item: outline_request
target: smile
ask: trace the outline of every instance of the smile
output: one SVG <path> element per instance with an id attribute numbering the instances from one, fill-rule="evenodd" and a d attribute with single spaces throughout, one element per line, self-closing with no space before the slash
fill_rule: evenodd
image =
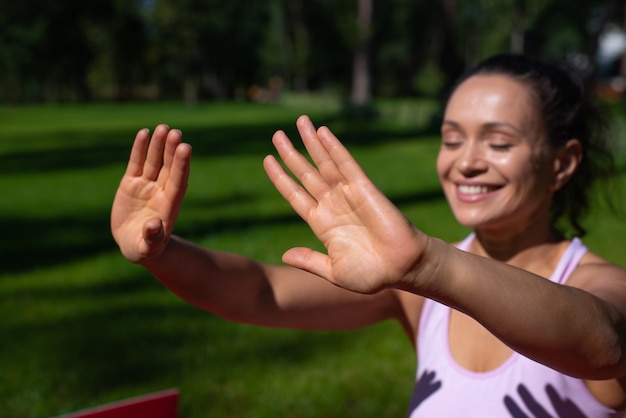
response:
<path id="1" fill-rule="evenodd" d="M 458 185 L 458 189 L 460 193 L 468 195 L 473 195 L 484 194 L 488 193 L 497 189 L 498 188 L 493 186 L 477 185 Z"/>

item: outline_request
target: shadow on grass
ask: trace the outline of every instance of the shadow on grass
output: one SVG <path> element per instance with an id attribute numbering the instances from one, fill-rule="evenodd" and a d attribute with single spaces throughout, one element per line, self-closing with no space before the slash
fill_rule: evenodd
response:
<path id="1" fill-rule="evenodd" d="M 58 411 L 45 411 L 50 415 L 95 405 L 115 391 L 139 388 L 155 385 L 154 390 L 179 385 L 190 368 L 207 367 L 207 380 L 222 381 L 247 374 L 250 369 L 279 365 L 295 365 L 303 359 L 348 347 L 355 343 L 352 334 L 280 332 L 230 324 L 176 300 L 174 295 L 162 296 L 166 291 L 145 272 L 135 276 L 121 277 L 112 283 L 91 283 L 86 276 L 84 286 L 54 284 L 53 288 L 45 285 L 14 290 L 3 293 L 1 302 L 7 311 L 16 313 L 15 318 L 2 324 L 2 339 L 10 343 L 0 346 L 0 361 L 6 381 L 18 383 L 4 386 L 6 398 L 20 398 L 31 389 L 57 407 Z M 2 273 L 8 274 L 52 267 L 116 250 L 109 229 L 109 212 L 108 207 L 76 217 L 67 215 L 33 218 L 14 214 L 0 218 L 3 235 L 0 246 L 3 256 Z M 59 170 L 76 170 L 76 175 L 88 177 L 90 168 L 115 164 L 125 165 L 134 133 L 121 130 L 55 133 L 54 147 L 47 144 L 48 138 L 32 138 L 33 142 L 0 155 L 0 174 L 7 175 L 18 173 L 34 173 L 44 175 Z M 269 138 L 277 128 L 285 128 L 292 139 L 298 140 L 291 120 L 287 128 L 272 123 L 235 126 L 229 125 L 183 129 L 197 156 L 216 156 L 234 154 L 264 155 L 273 151 Z M 237 219 L 213 218 L 203 221 L 182 223 L 177 233 L 190 238 L 199 238 L 207 234 L 259 227 L 288 225 L 303 222 L 296 214 L 269 216 L 252 216 Z M 415 140 L 418 131 L 388 129 L 375 124 L 364 123 L 354 127 L 340 125 L 336 132 L 346 145 L 370 145 L 389 140 Z M 189 199 L 186 204 L 192 207 L 228 207 L 257 197 L 244 195 L 218 200 Z M 389 196 L 398 205 L 442 199 L 441 191 L 430 190 L 419 194 Z M 20 411 L 13 410 L 15 416 L 29 415 L 29 399 L 24 399 Z M 151 298 L 156 292 L 159 299 L 171 297 L 171 301 L 153 303 Z M 75 310 L 62 315 L 55 314 L 67 307 Z M 315 122 L 332 124 L 342 122 L 330 119 Z"/>
<path id="2" fill-rule="evenodd" d="M 108 211 L 77 218 L 65 216 L 42 219 L 7 217 L 0 220 L 0 224 L 5 238 L 0 241 L 0 250 L 3 255 L 2 272 L 7 273 L 18 273 L 60 265 L 116 250 L 117 249 L 110 232 Z M 204 221 L 187 221 L 180 219 L 174 233 L 192 240 L 206 235 L 229 231 L 236 231 L 256 227 L 260 228 L 303 223 L 302 219 L 294 213 L 288 215 L 266 216 L 248 216 L 244 218 L 214 218 Z M 190 199 L 185 204 L 190 209 L 229 207 L 235 204 L 253 200 L 257 196 L 246 196 L 238 195 L 228 199 Z M 416 203 L 423 203 L 443 199 L 443 193 L 438 189 L 414 194 L 388 196 L 398 206 Z"/>
<path id="3" fill-rule="evenodd" d="M 115 245 L 110 233 L 107 212 L 99 215 L 83 216 L 79 219 L 65 216 L 43 219 L 28 217 L 5 217 L 0 220 L 0 224 L 4 237 L 0 242 L 0 250 L 4 256 L 2 268 L 3 273 L 15 273 L 64 264 L 112 250 Z"/>
<path id="4" fill-rule="evenodd" d="M 58 265 L 116 249 L 109 228 L 109 206 L 99 212 L 85 213 L 78 216 L 51 215 L 47 218 L 34 218 L 13 214 L 0 218 L 4 238 L 0 243 L 0 250 L 4 254 L 2 272 L 14 273 Z M 0 155 L 0 173 L 6 175 L 14 173 L 37 173 L 41 175 L 59 170 L 75 170 L 77 176 L 89 176 L 89 170 L 99 166 L 119 164 L 121 177 L 127 160 L 134 134 L 120 129 L 88 132 L 54 132 L 55 138 L 51 139 L 43 132 L 40 137 L 29 138 L 23 150 L 16 143 L 16 149 Z M 273 151 L 270 138 L 277 127 L 277 122 L 245 125 L 214 125 L 203 128 L 193 127 L 185 130 L 186 139 L 192 144 L 195 156 L 246 155 L 259 155 L 259 162 L 264 155 Z M 330 117 L 318 123 L 340 123 L 337 133 L 347 145 L 367 146 L 390 140 L 415 140 L 418 131 L 386 128 L 374 123 L 343 124 L 339 119 Z M 236 220 L 216 219 L 206 223 L 200 222 L 185 230 L 176 230 L 186 236 L 196 236 L 204 231 L 217 231 L 246 228 L 256 225 L 279 225 L 302 221 L 295 215 L 269 218 L 250 217 Z M 241 202 L 241 196 L 232 196 L 225 200 L 194 203 L 187 199 L 185 203 L 217 208 Z M 441 195 L 434 192 L 429 195 L 391 197 L 398 204 L 428 200 Z M 285 128 L 294 141 L 300 142 L 292 120 L 290 126 Z M 92 187 L 101 187 L 98 183 Z"/>
<path id="5" fill-rule="evenodd" d="M 33 134 L 26 138 L 14 140 L 12 147 L 10 142 L 3 143 L 5 149 L 0 155 L 0 174 L 23 173 L 42 173 L 58 170 L 73 170 L 86 169 L 115 164 L 125 166 L 136 131 L 108 129 L 106 130 L 81 131 L 73 130 L 48 133 Z M 236 155 L 255 154 L 261 157 L 274 151 L 271 141 L 271 137 L 277 129 L 282 129 L 287 133 L 297 146 L 301 147 L 300 140 L 294 125 L 295 120 L 290 120 L 288 125 L 279 121 L 263 123 L 235 125 L 229 124 L 198 127 L 172 126 L 183 130 L 185 140 L 193 146 L 194 155 L 217 157 L 225 155 Z M 390 140 L 415 140 L 426 131 L 419 129 L 393 129 L 374 122 L 344 122 L 335 116 L 313 121 L 319 126 L 324 124 L 333 125 L 339 123 L 334 133 L 347 145 L 371 145 Z"/>
<path id="6" fill-rule="evenodd" d="M 78 217 L 74 216 L 52 215 L 48 218 L 34 218 L 12 214 L 1 217 L 0 222 L 4 237 L 0 243 L 0 250 L 4 254 L 2 272 L 13 273 L 51 266 L 112 250 L 115 246 L 109 232 L 109 206 L 98 213 L 85 213 Z M 23 138 L 15 137 L 2 142 L 4 152 L 0 153 L 0 175 L 6 175 L 30 173 L 43 176 L 56 171 L 75 171 L 77 177 L 89 177 L 89 170 L 102 166 L 119 165 L 121 179 L 135 133 L 122 129 L 96 129 L 89 131 L 75 128 L 71 130 L 38 131 Z M 192 144 L 195 156 L 258 155 L 260 162 L 264 155 L 274 152 L 270 138 L 277 128 L 284 129 L 297 145 L 302 147 L 294 125 L 295 121 L 285 117 L 284 121 L 273 119 L 265 123 L 212 125 L 205 127 L 183 127 L 186 140 Z M 337 125 L 336 133 L 348 147 L 352 145 L 365 146 L 391 140 L 415 140 L 421 131 L 414 129 L 396 129 L 374 122 L 347 122 L 339 116 L 329 116 L 315 121 L 319 124 Z M 223 229 L 248 227 L 260 222 L 274 224 L 301 222 L 296 215 L 271 219 L 253 217 L 236 221 L 215 220 L 205 226 L 197 225 L 190 231 Z M 207 207 L 217 207 L 230 202 L 206 202 Z M 414 198 L 399 196 L 398 202 Z M 428 197 L 415 196 L 415 201 Z M 11 196 L 10 189 L 5 195 Z M 92 187 L 102 187 L 99 183 Z"/>
<path id="7" fill-rule="evenodd" d="M 43 316 L 33 323 L 16 321 L 13 326 L 5 324 L 1 327 L 4 337 L 10 336 L 10 343 L 0 348 L 0 357 L 4 376 L 20 375 L 20 382 L 33 383 L 40 397 L 47 399 L 47 405 L 57 409 L 47 411 L 48 417 L 118 399 L 125 391 L 130 396 L 141 394 L 138 390 L 156 390 L 179 385 L 192 374 L 205 374 L 207 387 L 249 376 L 252 370 L 258 373 L 259 368 L 295 367 L 304 359 L 321 356 L 332 346 L 335 353 L 356 343 L 349 333 L 318 333 L 271 330 L 229 323 L 181 302 L 173 302 L 158 296 L 157 300 L 146 299 L 146 295 L 162 291 L 153 278 L 140 274 L 122 279 L 113 284 L 95 284 L 78 288 L 72 286 L 28 294 L 28 303 L 54 312 L 59 305 L 74 306 L 75 311 L 63 317 Z M 4 385 L 2 396 L 27 399 L 23 387 Z M 10 416 L 34 416 L 24 399 L 20 405 L 5 411 Z M 14 300 L 20 300 L 25 295 L 14 294 Z"/>

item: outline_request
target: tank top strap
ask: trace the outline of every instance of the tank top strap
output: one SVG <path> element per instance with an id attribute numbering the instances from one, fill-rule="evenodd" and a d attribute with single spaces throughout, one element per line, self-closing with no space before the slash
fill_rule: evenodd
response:
<path id="1" fill-rule="evenodd" d="M 474 238 L 476 234 L 472 232 L 464 239 L 459 243 L 455 246 L 459 249 L 467 252 L 469 248 L 469 246 L 471 242 Z"/>
<path id="2" fill-rule="evenodd" d="M 577 266 L 584 255 L 588 252 L 587 248 L 578 237 L 574 237 L 566 249 L 558 263 L 550 278 L 551 281 L 555 283 L 561 284 L 565 283 L 570 275 Z M 475 235 L 472 231 L 467 237 L 457 244 L 457 248 L 464 251 L 468 251 L 470 243 L 474 239 Z"/>
<path id="3" fill-rule="evenodd" d="M 553 283 L 564 284 L 570 275 L 578 265 L 583 256 L 588 252 L 587 248 L 578 237 L 573 238 L 563 254 L 553 273 L 550 278 Z"/>

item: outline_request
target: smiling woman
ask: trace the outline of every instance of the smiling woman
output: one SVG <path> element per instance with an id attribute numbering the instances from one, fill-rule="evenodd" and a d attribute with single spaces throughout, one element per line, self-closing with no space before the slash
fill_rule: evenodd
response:
<path id="1" fill-rule="evenodd" d="M 596 114 L 585 98 L 582 89 L 564 69 L 540 61 L 518 56 L 499 56 L 487 60 L 468 72 L 451 94 L 442 123 L 442 142 L 437 163 L 438 173 L 449 204 L 458 222 L 474 229 L 474 233 L 457 246 L 463 250 L 519 267 L 558 284 L 568 284 L 600 297 L 609 287 L 622 292 L 624 272 L 587 251 L 578 238 L 565 239 L 567 232 L 584 235 L 581 219 L 587 209 L 590 187 L 600 176 L 612 169 L 610 154 L 605 146 Z M 435 363 L 442 369 L 440 402 L 471 385 L 494 395 L 496 386 L 505 402 L 498 405 L 513 416 L 525 416 L 532 403 L 557 416 L 614 416 L 612 409 L 623 409 L 626 399 L 617 380 L 596 381 L 588 380 L 581 384 L 519 356 L 510 340 L 494 332 L 490 319 L 465 314 L 428 301 L 422 311 L 420 337 L 430 342 L 420 345 L 419 358 L 426 364 L 419 377 L 431 376 Z M 414 410 L 414 417 L 429 416 L 446 410 L 444 405 L 432 402 Z M 441 341 L 448 346 L 449 358 L 443 360 L 432 348 L 432 341 Z M 624 311 L 624 300 L 609 298 L 611 307 L 621 316 Z M 535 340 L 528 335 L 522 338 L 522 327 L 518 329 L 520 343 L 526 346 Z M 588 275 L 597 268 L 599 273 L 609 271 L 603 278 L 591 279 Z M 575 406 L 576 413 L 560 407 L 562 401 Z M 449 364 L 454 364 L 466 373 L 450 373 Z M 568 299 L 556 296 L 550 303 L 560 304 Z M 531 302 L 531 309 L 542 311 L 539 301 Z M 559 229 L 558 218 L 564 218 L 570 223 Z M 419 381 L 413 397 L 421 400 Z M 586 398 L 590 400 L 577 405 L 570 401 Z M 552 361 L 535 357 L 543 363 L 555 367 Z M 518 380 L 510 380 L 515 373 L 525 377 Z M 533 387 L 548 389 L 533 393 Z M 493 414 L 493 405 L 484 414 Z M 503 287 L 502 291 L 509 292 L 515 289 Z"/>
<path id="2" fill-rule="evenodd" d="M 594 144 L 583 92 L 566 70 L 525 56 L 504 55 L 491 58 L 468 73 L 453 92 L 445 111 L 437 169 L 448 201 L 459 222 L 475 231 L 455 246 L 429 236 L 415 226 L 375 186 L 349 152 L 327 127 L 316 128 L 307 116 L 298 117 L 297 128 L 310 158 L 301 154 L 282 130 L 275 133 L 272 141 L 285 167 L 273 156 L 266 156 L 263 166 L 272 183 L 323 244 L 325 252 L 299 247 L 288 249 L 282 257 L 286 266 L 261 263 L 242 255 L 204 248 L 171 234 L 190 176 L 191 146 L 182 142 L 182 132 L 160 124 L 151 136 L 145 128 L 137 134 L 126 171 L 118 188 L 111 213 L 111 231 L 125 258 L 141 265 L 185 301 L 230 320 L 263 326 L 315 330 L 349 330 L 391 319 L 398 321 L 417 350 L 418 372 L 409 411 L 411 418 L 439 416 L 586 417 L 620 417 L 626 404 L 626 271 L 588 251 L 577 236 L 569 237 L 554 221 L 564 214 L 575 233 L 582 234 L 579 211 L 572 194 L 558 195 L 570 186 L 584 198 L 595 174 Z"/>
<path id="3" fill-rule="evenodd" d="M 541 117 L 537 112 L 532 93 L 525 85 L 507 76 L 482 74 L 470 78 L 459 86 L 449 100 L 442 125 L 442 145 L 438 159 L 437 166 L 442 185 L 449 203 L 458 221 L 463 225 L 474 228 L 479 227 L 484 235 L 490 230 L 497 236 L 504 227 L 510 232 L 524 230 L 530 225 L 540 225 L 547 228 L 548 222 L 541 223 L 541 217 L 548 216 L 553 194 L 570 179 L 581 159 L 580 141 L 574 139 L 566 144 L 562 150 L 553 150 L 548 141 Z"/>

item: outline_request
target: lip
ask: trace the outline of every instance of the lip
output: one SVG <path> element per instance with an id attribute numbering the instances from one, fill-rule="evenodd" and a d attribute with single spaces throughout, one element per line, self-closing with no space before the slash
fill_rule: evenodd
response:
<path id="1" fill-rule="evenodd" d="M 482 184 L 474 183 L 454 183 L 455 187 L 456 198 L 460 201 L 470 203 L 481 201 L 491 197 L 501 189 L 501 186 L 497 186 L 481 183 Z"/>

